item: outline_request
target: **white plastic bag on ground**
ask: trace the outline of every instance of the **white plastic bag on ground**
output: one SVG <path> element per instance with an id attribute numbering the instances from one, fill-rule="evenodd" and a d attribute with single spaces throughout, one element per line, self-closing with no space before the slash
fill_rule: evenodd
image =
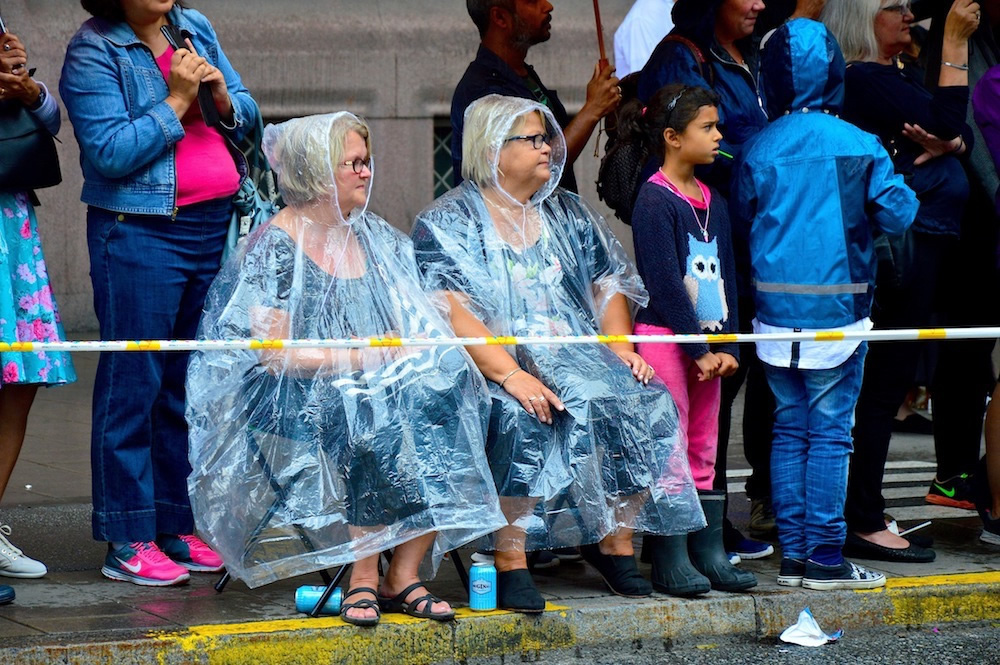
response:
<path id="1" fill-rule="evenodd" d="M 826 634 L 819 626 L 809 607 L 806 607 L 799 615 L 796 623 L 785 630 L 779 637 L 781 641 L 802 646 L 817 647 L 837 640 L 844 634 L 841 629 L 831 634 Z"/>

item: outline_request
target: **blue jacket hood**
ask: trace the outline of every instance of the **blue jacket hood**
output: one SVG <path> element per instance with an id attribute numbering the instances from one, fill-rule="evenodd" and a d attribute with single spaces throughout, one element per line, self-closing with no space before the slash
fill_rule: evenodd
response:
<path id="1" fill-rule="evenodd" d="M 817 21 L 802 18 L 790 21 L 777 29 L 767 42 L 761 56 L 761 75 L 769 116 L 776 119 L 787 112 L 805 109 L 839 114 L 843 108 L 844 90 L 845 62 L 837 42 L 825 25 Z"/>

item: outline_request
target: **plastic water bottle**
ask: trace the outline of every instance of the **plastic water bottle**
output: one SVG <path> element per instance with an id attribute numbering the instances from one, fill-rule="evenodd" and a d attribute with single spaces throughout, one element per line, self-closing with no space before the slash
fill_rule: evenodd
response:
<path id="1" fill-rule="evenodd" d="M 311 612 L 327 587 L 323 586 L 305 585 L 297 588 L 295 594 L 295 606 L 297 611 L 303 613 L 307 614 Z M 319 613 L 322 615 L 339 615 L 342 601 L 343 593 L 341 588 L 336 587 Z"/>

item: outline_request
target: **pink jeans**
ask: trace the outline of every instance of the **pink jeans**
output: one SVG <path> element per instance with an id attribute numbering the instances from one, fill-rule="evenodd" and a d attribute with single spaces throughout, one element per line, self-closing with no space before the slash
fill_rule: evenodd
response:
<path id="1" fill-rule="evenodd" d="M 665 343 L 641 343 L 636 345 L 636 350 L 653 368 L 661 380 L 665 383 L 675 402 L 678 410 L 680 428 L 687 443 L 687 455 L 696 488 L 700 490 L 712 490 L 718 445 L 718 421 L 721 399 L 721 380 L 715 379 L 705 382 L 698 382 L 698 366 L 684 351 L 679 344 Z M 635 333 L 655 335 L 672 334 L 671 329 L 644 324 L 635 324 Z"/>

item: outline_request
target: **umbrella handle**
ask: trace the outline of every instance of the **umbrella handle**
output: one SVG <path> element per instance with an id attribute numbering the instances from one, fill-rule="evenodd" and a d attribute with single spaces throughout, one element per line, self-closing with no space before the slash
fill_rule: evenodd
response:
<path id="1" fill-rule="evenodd" d="M 599 51 L 600 55 L 599 64 L 600 69 L 603 71 L 609 64 L 606 54 L 604 41 L 603 28 L 600 11 L 599 0 L 593 0 L 595 18 Z"/>

